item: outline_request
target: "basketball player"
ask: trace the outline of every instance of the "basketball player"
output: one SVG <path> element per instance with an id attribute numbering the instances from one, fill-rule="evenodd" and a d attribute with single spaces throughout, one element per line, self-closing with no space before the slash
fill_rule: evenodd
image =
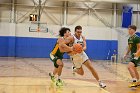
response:
<path id="1" fill-rule="evenodd" d="M 128 69 L 130 74 L 132 78 L 132 83 L 128 86 L 131 87 L 136 87 L 138 85 L 139 75 L 137 70 L 137 66 L 140 61 L 140 57 L 138 56 L 140 49 L 140 37 L 135 34 L 136 32 L 137 27 L 134 25 L 130 25 L 128 28 L 128 32 L 130 36 L 128 40 L 128 47 L 127 51 L 124 56 L 125 60 L 126 58 L 130 51 L 131 53 L 131 59 L 129 63 L 128 64 Z"/>
<path id="2" fill-rule="evenodd" d="M 65 42 L 64 39 L 69 36 L 71 35 L 70 30 L 71 29 L 67 28 L 64 27 L 60 29 L 59 34 L 60 36 L 57 41 L 54 47 L 54 48 L 50 54 L 50 58 L 52 61 L 54 65 L 54 68 L 53 73 L 49 73 L 49 77 L 50 76 L 52 81 L 55 82 L 55 75 L 57 75 L 57 78 L 56 85 L 61 86 L 63 85 L 63 83 L 61 79 L 60 78 L 62 71 L 63 66 L 63 62 L 62 61 L 64 52 L 68 52 L 72 51 L 72 47 L 70 47 L 63 43 Z"/>
<path id="3" fill-rule="evenodd" d="M 82 65 L 85 65 L 96 79 L 99 83 L 99 85 L 101 88 L 105 88 L 106 86 L 104 83 L 99 80 L 99 77 L 96 71 L 93 67 L 90 60 L 89 59 L 87 55 L 84 51 L 84 49 L 85 51 L 87 47 L 86 46 L 86 41 L 84 36 L 82 36 L 82 27 L 80 26 L 76 26 L 75 29 L 75 34 L 68 37 L 65 42 L 69 44 L 70 46 L 74 46 L 72 45 L 77 43 L 81 44 L 83 47 L 83 49 L 82 53 L 77 54 L 79 53 L 72 55 L 74 54 L 69 54 L 71 58 L 74 65 L 73 70 L 73 71 L 77 73 L 77 74 L 84 75 L 84 71 Z"/>

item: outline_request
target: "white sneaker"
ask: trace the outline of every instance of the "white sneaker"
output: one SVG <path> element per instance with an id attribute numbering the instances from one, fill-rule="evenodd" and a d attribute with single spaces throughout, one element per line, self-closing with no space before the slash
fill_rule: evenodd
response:
<path id="1" fill-rule="evenodd" d="M 100 81 L 99 84 L 99 85 L 101 88 L 105 88 L 106 87 L 106 83 L 105 85 L 104 83 Z"/>
<path id="2" fill-rule="evenodd" d="M 76 69 L 73 65 L 72 67 L 72 74 L 75 75 L 76 71 Z"/>

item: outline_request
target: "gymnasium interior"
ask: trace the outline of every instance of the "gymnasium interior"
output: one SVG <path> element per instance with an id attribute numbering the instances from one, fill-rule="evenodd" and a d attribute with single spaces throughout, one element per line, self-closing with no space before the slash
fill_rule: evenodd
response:
<path id="1" fill-rule="evenodd" d="M 130 60 L 130 55 L 124 60 L 124 56 L 128 48 L 128 40 L 129 36 L 128 31 L 128 25 L 134 25 L 137 27 L 136 34 L 140 37 L 140 0 L 0 0 L 0 93 L 140 93 L 140 87 L 130 88 L 128 86 L 131 80 L 131 75 L 130 75 L 127 67 Z M 72 74 L 72 68 L 73 64 L 70 59 L 70 56 L 65 52 L 63 62 L 64 64 L 62 72 L 61 77 L 65 84 L 61 87 L 56 86 L 51 80 L 49 73 L 53 71 L 54 67 L 53 63 L 50 59 L 50 54 L 54 47 L 56 43 L 59 36 L 59 31 L 62 27 L 66 27 L 71 30 L 71 34 L 75 34 L 74 28 L 79 25 L 82 26 L 82 35 L 86 38 L 86 42 L 87 48 L 85 51 L 89 58 L 93 67 L 94 67 L 98 74 L 101 80 L 106 84 L 107 88 L 100 88 L 97 81 L 92 75 L 88 69 L 83 65 L 84 71 L 84 75 Z M 138 63 L 137 69 L 140 76 L 140 68 Z"/>

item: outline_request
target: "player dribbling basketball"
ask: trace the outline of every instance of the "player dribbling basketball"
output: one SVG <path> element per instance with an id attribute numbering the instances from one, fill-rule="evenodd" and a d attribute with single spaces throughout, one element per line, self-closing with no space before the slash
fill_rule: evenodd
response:
<path id="1" fill-rule="evenodd" d="M 67 36 L 66 43 L 69 44 L 71 46 L 75 45 L 73 44 L 77 44 L 77 43 L 82 45 L 83 49 L 84 50 L 80 53 L 73 54 L 69 54 L 72 61 L 74 65 L 73 70 L 73 71 L 77 73 L 77 74 L 84 75 L 84 71 L 82 65 L 84 65 L 89 69 L 92 74 L 96 79 L 99 83 L 99 85 L 101 88 L 105 88 L 107 86 L 102 82 L 101 82 L 98 75 L 96 71 L 93 67 L 90 60 L 89 59 L 87 55 L 84 51 L 85 49 L 86 51 L 86 41 L 84 36 L 82 36 L 82 27 L 80 26 L 76 26 L 75 29 L 75 34 L 68 37 Z"/>

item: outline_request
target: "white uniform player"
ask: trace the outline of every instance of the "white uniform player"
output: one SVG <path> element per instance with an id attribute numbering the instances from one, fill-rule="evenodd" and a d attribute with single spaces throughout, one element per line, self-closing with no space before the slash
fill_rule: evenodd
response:
<path id="1" fill-rule="evenodd" d="M 70 56 L 71 59 L 73 63 L 75 68 L 80 68 L 84 62 L 85 62 L 89 59 L 87 55 L 83 50 L 81 53 L 78 53 Z M 80 39 L 77 39 L 73 34 L 74 42 L 75 43 L 71 44 L 71 45 L 79 43 L 80 44 L 83 46 L 83 38 L 84 37 L 80 36 Z"/>
<path id="2" fill-rule="evenodd" d="M 82 65 L 86 66 L 89 70 L 99 83 L 99 86 L 103 88 L 107 86 L 102 82 L 100 80 L 98 75 L 96 71 L 93 67 L 90 60 L 89 59 L 87 55 L 84 51 L 85 49 L 86 51 L 86 41 L 84 36 L 82 36 L 82 27 L 80 26 L 76 26 L 75 29 L 75 34 L 71 36 L 66 39 L 66 44 L 70 44 L 68 45 L 73 46 L 73 44 L 77 44 L 78 43 L 82 45 L 83 47 L 83 51 L 80 53 L 74 54 L 76 53 L 70 53 L 70 57 L 74 65 L 73 70 L 73 71 L 77 73 L 77 74 L 84 75 L 84 71 Z"/>

